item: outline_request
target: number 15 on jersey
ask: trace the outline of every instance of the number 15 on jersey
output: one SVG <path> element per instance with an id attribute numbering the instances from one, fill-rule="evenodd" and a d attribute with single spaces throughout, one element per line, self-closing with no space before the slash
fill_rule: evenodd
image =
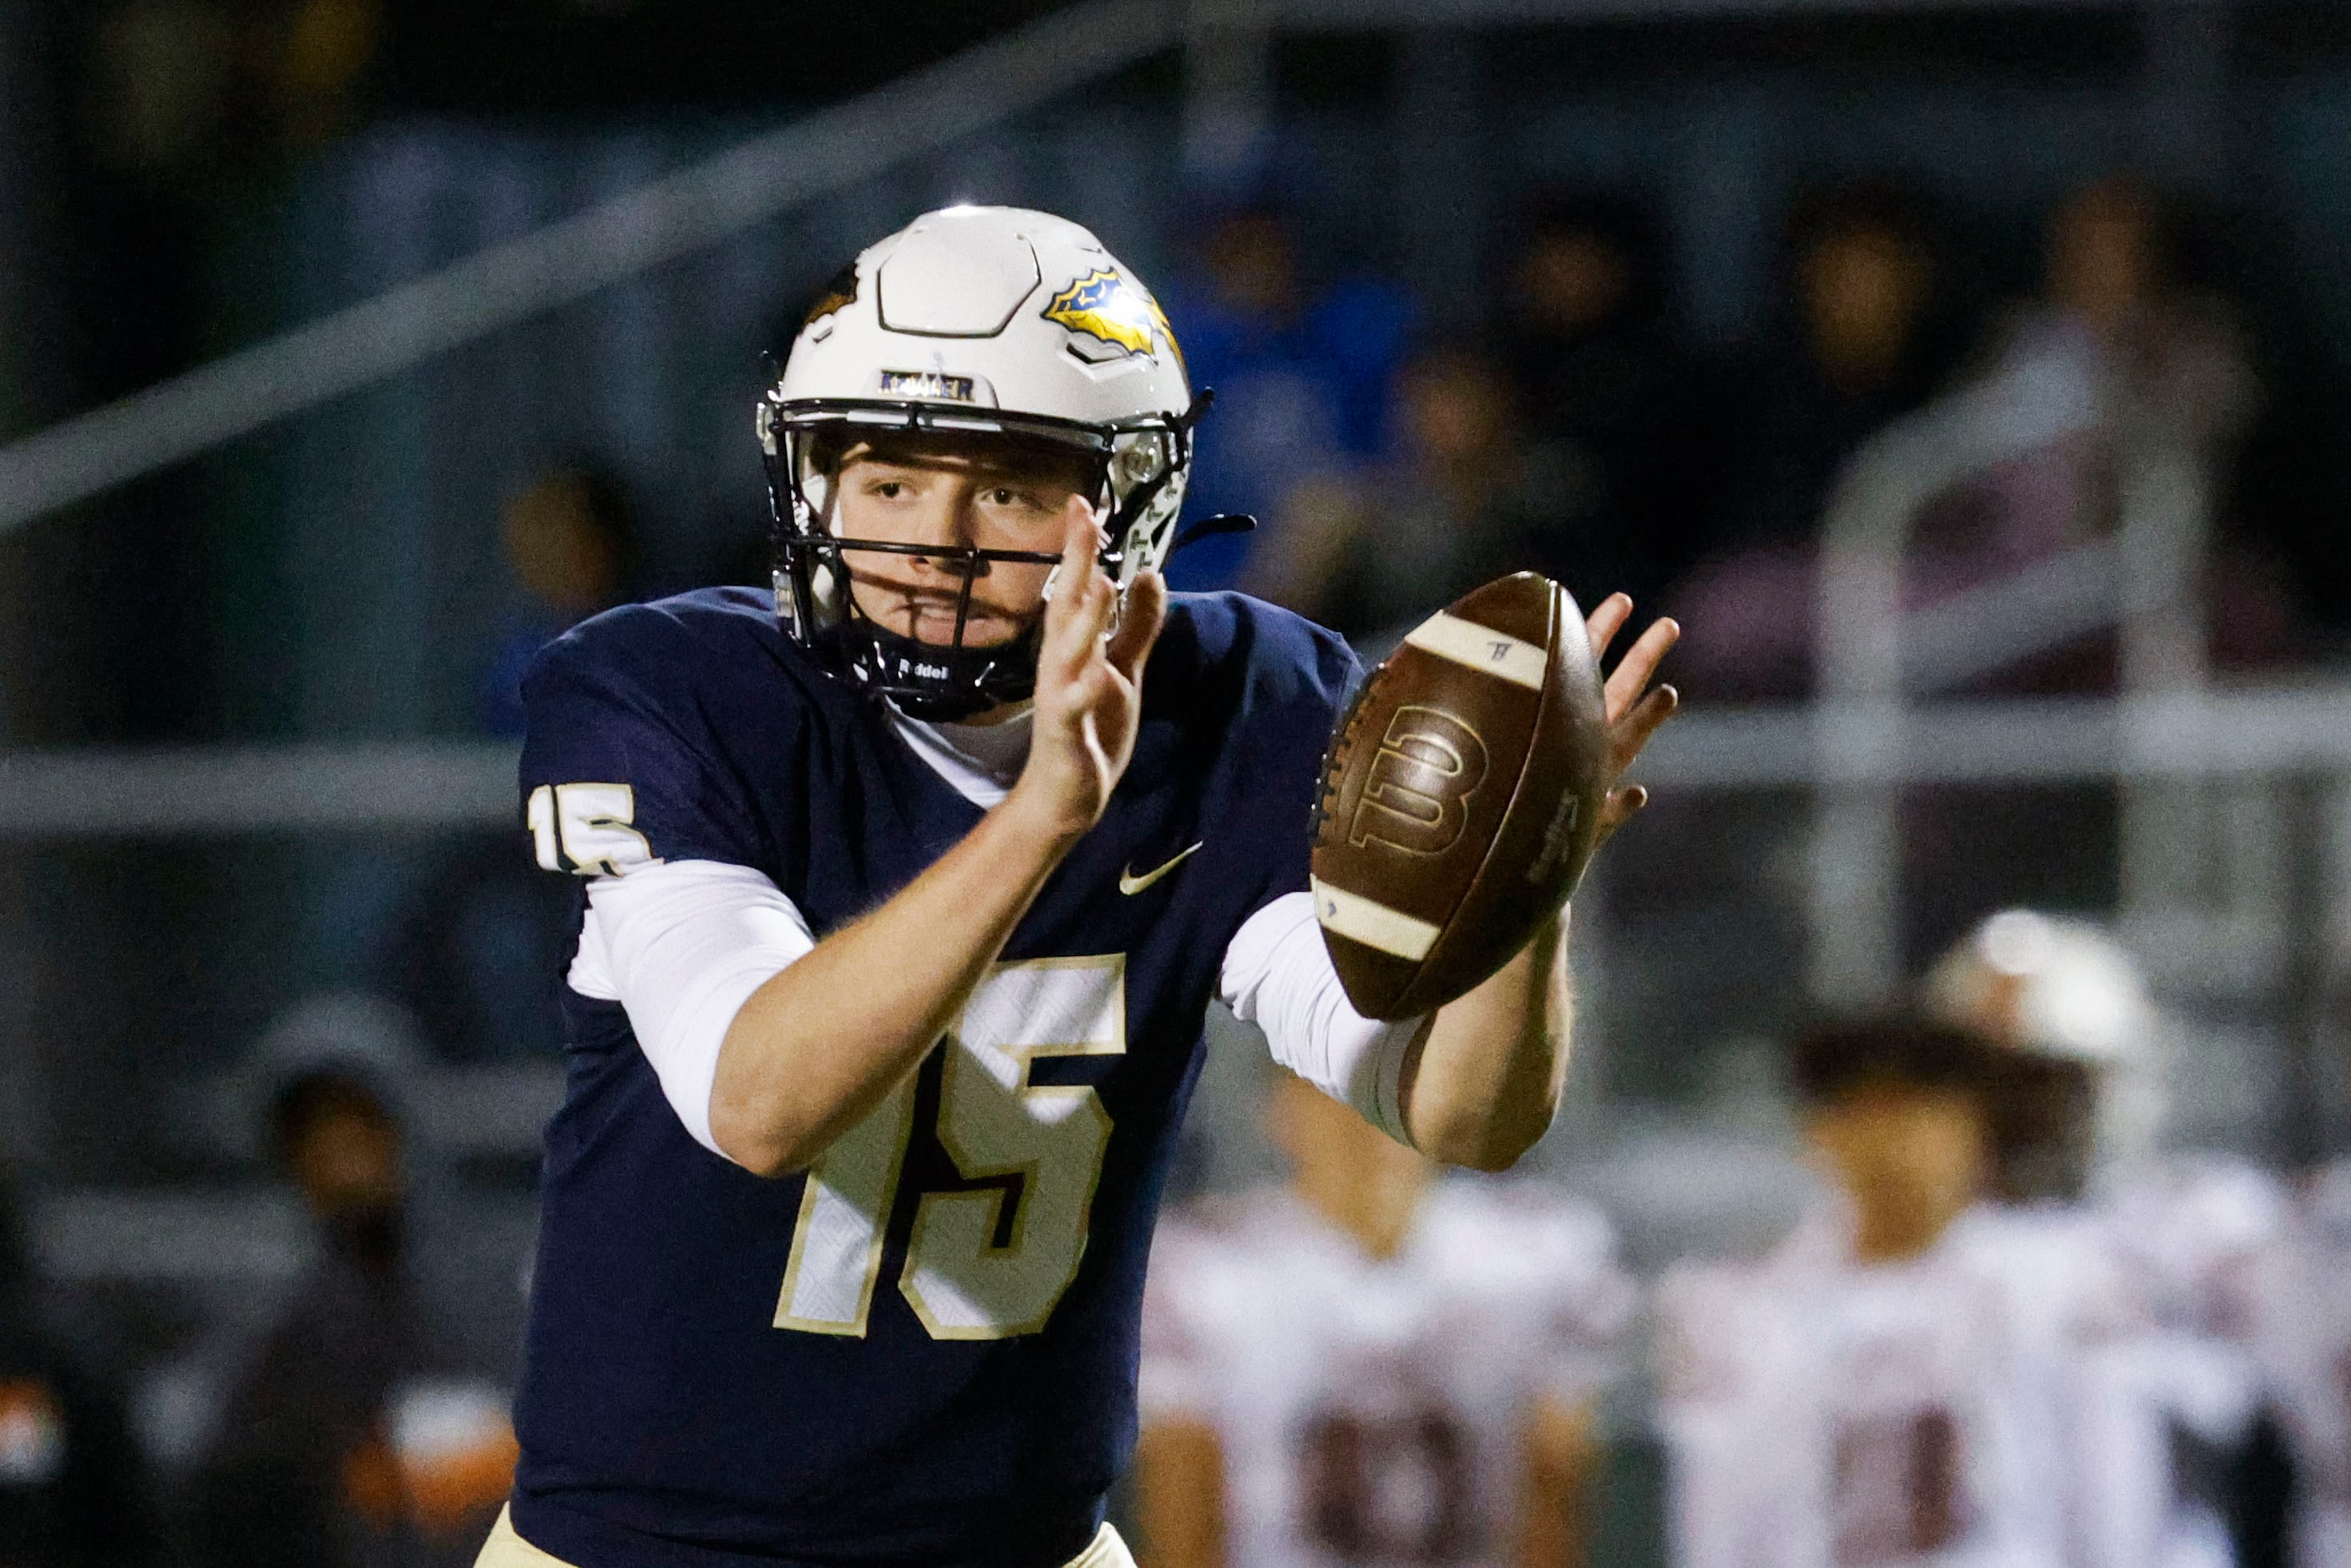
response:
<path id="1" fill-rule="evenodd" d="M 1124 956 L 1110 955 L 999 963 L 976 991 L 946 1041 L 935 1135 L 971 1189 L 922 1194 L 898 1286 L 928 1333 L 936 1339 L 993 1340 L 1038 1331 L 1075 1277 L 1087 1243 L 1091 1208 L 1112 1130 L 1110 1116 L 1090 1085 L 1033 1085 L 1029 1067 L 1044 1057 L 1123 1054 L 1125 1051 Z M 912 1076 L 810 1167 L 774 1324 L 799 1332 L 863 1336 L 882 1266 L 884 1235 L 914 1127 L 915 1088 Z"/>

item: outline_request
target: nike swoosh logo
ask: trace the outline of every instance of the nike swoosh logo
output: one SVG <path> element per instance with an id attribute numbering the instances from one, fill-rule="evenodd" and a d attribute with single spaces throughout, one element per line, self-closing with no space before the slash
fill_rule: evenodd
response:
<path id="1" fill-rule="evenodd" d="M 1186 848 L 1164 864 L 1138 877 L 1130 869 L 1122 873 L 1118 882 L 1121 894 L 1131 896 L 1143 892 L 1174 871 L 1185 860 L 1204 846 L 1204 840 Z"/>

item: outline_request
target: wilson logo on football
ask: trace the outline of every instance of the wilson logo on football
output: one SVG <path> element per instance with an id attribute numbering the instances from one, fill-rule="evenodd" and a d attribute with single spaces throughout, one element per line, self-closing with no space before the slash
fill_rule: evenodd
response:
<path id="1" fill-rule="evenodd" d="M 1395 711 L 1376 756 L 1350 828 L 1350 843 L 1360 848 L 1374 841 L 1413 855 L 1439 855 L 1458 841 L 1467 825 L 1467 801 L 1483 781 L 1489 768 L 1488 751 L 1478 733 L 1454 717 L 1431 707 L 1408 704 Z"/>

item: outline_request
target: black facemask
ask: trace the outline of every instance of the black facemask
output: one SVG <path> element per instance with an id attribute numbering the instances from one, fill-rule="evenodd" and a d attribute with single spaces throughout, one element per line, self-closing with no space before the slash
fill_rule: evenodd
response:
<path id="1" fill-rule="evenodd" d="M 833 538 L 818 521 L 823 509 L 800 489 L 809 443 L 821 421 L 868 436 L 889 426 L 914 432 L 973 431 L 985 422 L 992 433 L 1053 442 L 1093 458 L 1110 546 L 1101 557 L 1104 571 L 1118 577 L 1132 531 L 1188 466 L 1192 428 L 1213 399 L 1204 389 L 1185 414 L 1165 423 L 1108 428 L 1041 416 L 883 400 L 837 400 L 827 403 L 763 403 L 761 416 L 774 535 L 777 613 L 787 637 L 822 656 L 845 680 L 869 694 L 887 697 L 908 715 L 931 722 L 954 722 L 1032 695 L 1041 626 L 993 648 L 970 646 L 964 640 L 969 597 L 958 606 L 954 637 L 941 645 L 904 637 L 864 616 L 848 591 L 843 553 L 862 550 L 960 558 L 966 586 L 994 565 L 1058 564 L 1058 553 L 953 548 Z M 1121 441 L 1156 439 L 1155 466 L 1113 483 Z M 1221 531 L 1237 521 L 1213 518 L 1205 531 Z"/>
<path id="2" fill-rule="evenodd" d="M 886 695 L 908 716 L 931 722 L 954 722 L 968 719 L 1002 703 L 1025 701 L 1033 694 L 1040 628 L 1033 627 L 1008 643 L 985 648 L 937 645 L 905 637 L 857 614 L 816 639 L 816 646 L 831 651 L 846 675 L 862 689 Z"/>

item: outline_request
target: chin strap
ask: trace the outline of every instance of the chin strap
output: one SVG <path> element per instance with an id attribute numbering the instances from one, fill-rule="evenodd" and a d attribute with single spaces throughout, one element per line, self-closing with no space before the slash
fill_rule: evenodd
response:
<path id="1" fill-rule="evenodd" d="M 852 616 L 826 633 L 844 672 L 863 691 L 890 698 L 908 716 L 930 722 L 958 722 L 1006 702 L 1024 701 L 1033 694 L 1039 628 L 1033 628 L 1010 643 L 978 649 L 931 644 L 898 634 L 860 616 Z"/>

